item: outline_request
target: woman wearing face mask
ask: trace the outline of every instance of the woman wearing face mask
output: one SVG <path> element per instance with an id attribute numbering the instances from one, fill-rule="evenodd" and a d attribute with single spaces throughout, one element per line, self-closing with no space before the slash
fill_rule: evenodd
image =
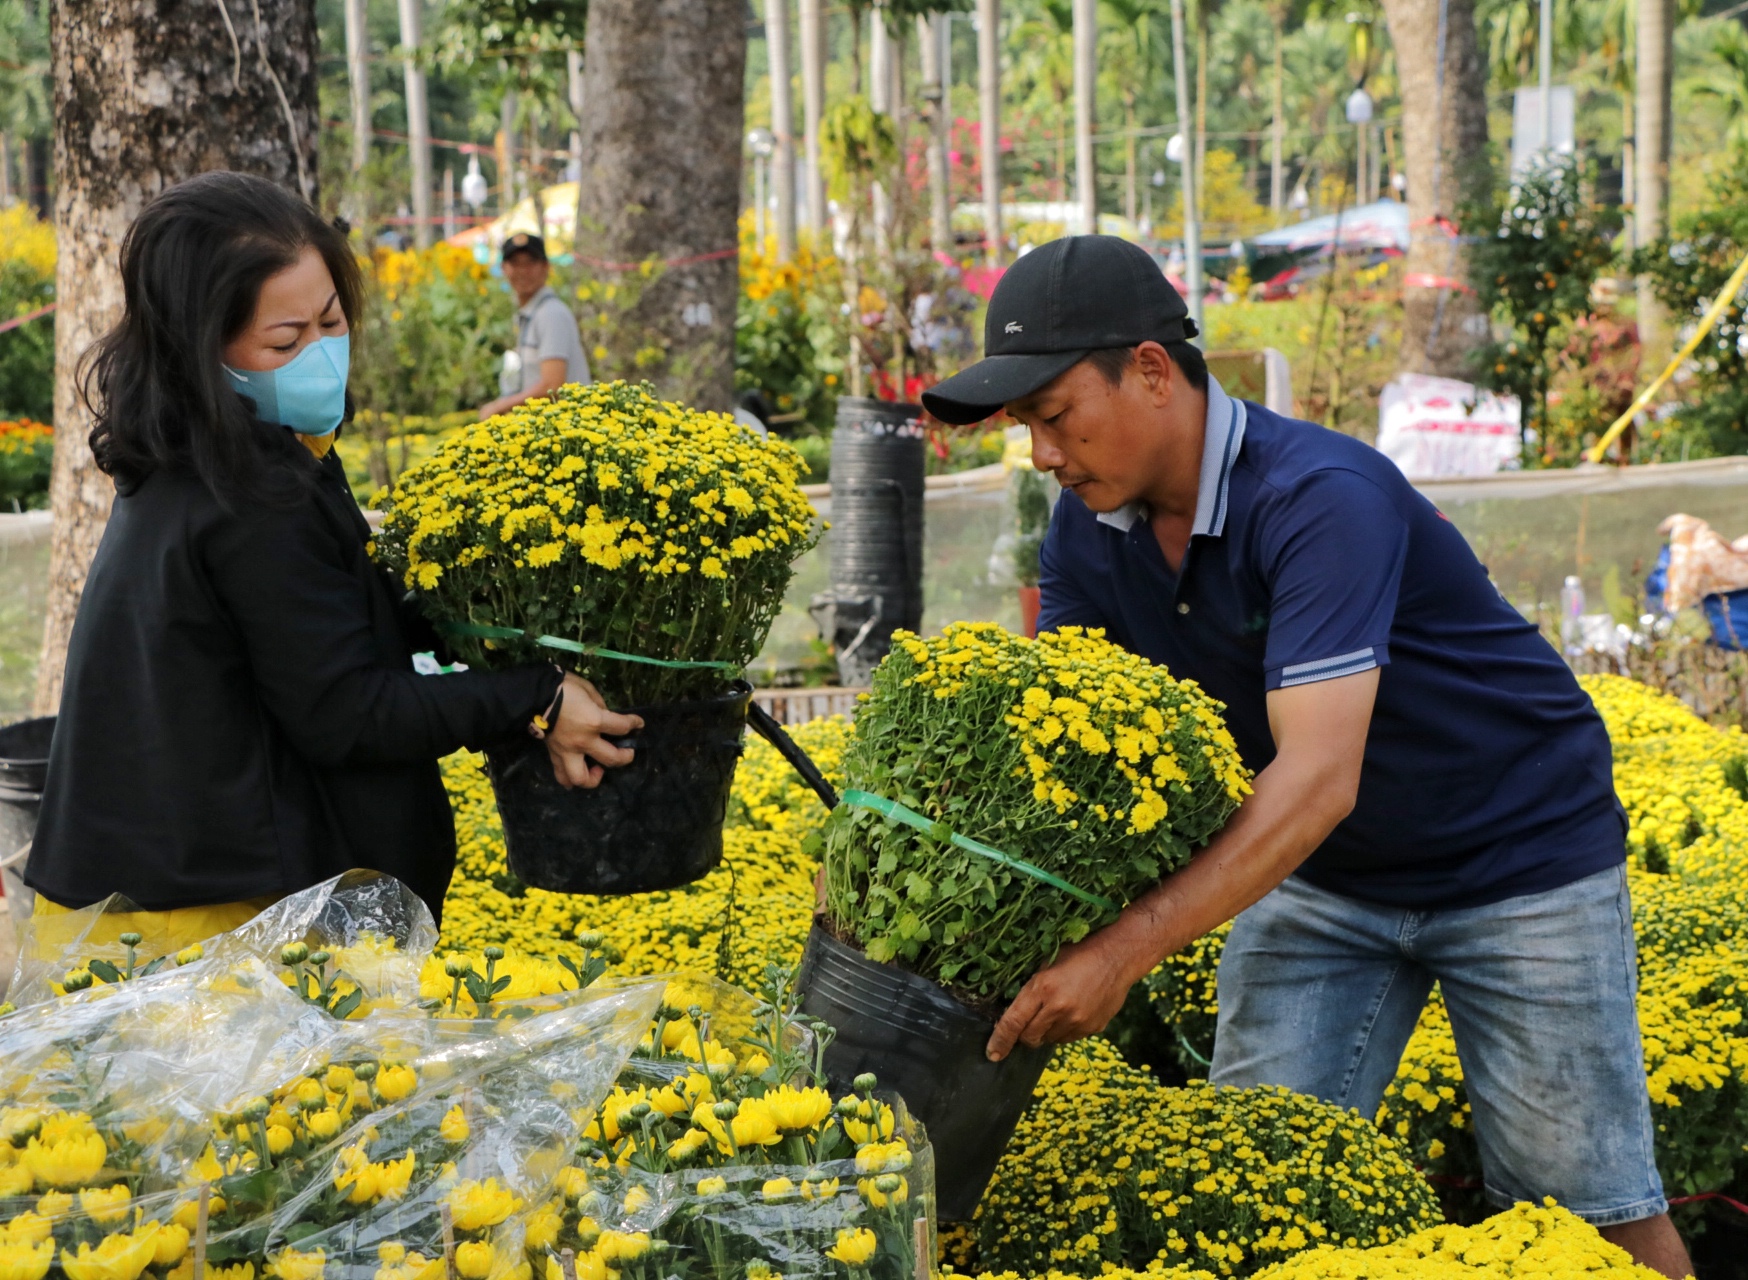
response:
<path id="1" fill-rule="evenodd" d="M 434 640 L 367 553 L 368 531 L 331 444 L 345 415 L 350 326 L 360 313 L 360 274 L 345 237 L 300 200 L 264 180 L 221 171 L 170 188 L 141 214 L 122 249 L 125 313 L 88 362 L 83 385 L 97 422 L 89 438 L 99 466 L 116 481 L 116 501 L 78 606 L 37 834 L 25 872 L 42 914 L 91 904 L 119 891 L 148 912 L 190 913 L 194 935 L 233 927 L 271 901 L 357 866 L 396 875 L 438 913 L 456 855 L 452 819 L 436 760 L 529 732 L 543 736 L 560 783 L 588 787 L 632 756 L 603 737 L 633 732 L 642 722 L 607 710 L 591 684 L 546 665 L 430 676 L 414 673 L 410 658 Z"/>

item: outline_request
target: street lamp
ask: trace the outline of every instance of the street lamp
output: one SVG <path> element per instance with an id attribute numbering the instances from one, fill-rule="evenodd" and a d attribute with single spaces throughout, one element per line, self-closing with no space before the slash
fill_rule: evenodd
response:
<path id="1" fill-rule="evenodd" d="M 1169 162 L 1182 166 L 1185 162 L 1186 150 L 1184 137 L 1182 133 L 1175 133 L 1169 137 L 1166 146 L 1166 157 Z M 1158 175 L 1157 185 L 1163 185 L 1163 173 Z"/>
<path id="2" fill-rule="evenodd" d="M 755 159 L 755 201 L 756 213 L 755 222 L 761 255 L 764 251 L 767 228 L 767 188 L 769 161 L 775 150 L 776 140 L 771 131 L 761 127 L 749 131 L 746 139 L 748 147 Z"/>
<path id="3" fill-rule="evenodd" d="M 468 169 L 461 182 L 461 196 L 477 216 L 487 199 L 488 187 L 481 171 L 477 154 L 470 153 L 468 160 Z"/>

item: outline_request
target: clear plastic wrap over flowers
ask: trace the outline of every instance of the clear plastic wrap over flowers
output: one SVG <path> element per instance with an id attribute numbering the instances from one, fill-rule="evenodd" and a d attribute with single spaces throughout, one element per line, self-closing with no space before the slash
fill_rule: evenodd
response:
<path id="1" fill-rule="evenodd" d="M 69 974 L 88 978 L 94 986 L 112 984 L 126 976 L 150 976 L 184 958 L 203 955 L 232 964 L 249 956 L 273 966 L 285 944 L 296 942 L 333 952 L 349 983 L 364 989 L 363 999 L 410 1003 L 417 1000 L 419 963 L 436 945 L 437 931 L 428 907 L 398 880 L 373 871 L 351 871 L 276 902 L 239 926 L 226 932 L 228 907 L 193 909 L 171 913 L 143 912 L 120 894 L 83 909 L 33 917 L 23 931 L 8 998 L 21 1008 L 63 995 Z"/>
<path id="2" fill-rule="evenodd" d="M 83 984 L 0 1018 L 0 1280 L 192 1280 L 193 1250 L 216 1280 L 375 1278 L 390 1256 L 412 1276 L 431 1258 L 473 1270 L 480 1251 L 454 1247 L 455 1233 L 490 1216 L 492 1231 L 519 1232 L 519 1208 L 545 1193 L 651 1023 L 666 985 L 662 979 L 597 982 L 518 1000 L 489 1000 L 483 1017 L 417 998 L 416 978 L 433 939 L 427 912 L 393 880 L 368 875 L 336 881 L 287 900 L 246 927 L 150 973 L 133 963 L 146 940 L 128 929 L 116 977 Z M 88 972 L 89 951 L 56 957 Z"/>
<path id="3" fill-rule="evenodd" d="M 556 1196 L 529 1215 L 525 1241 L 535 1280 L 608 1280 L 611 1271 L 625 1280 L 669 1280 L 705 1276 L 776 1280 L 839 1280 L 846 1274 L 878 1280 L 928 1280 L 935 1251 L 933 1155 L 920 1126 L 893 1100 L 885 1114 L 894 1119 L 886 1141 L 865 1144 L 850 1157 L 792 1164 L 766 1161 L 654 1173 L 620 1164 L 568 1171 Z"/>

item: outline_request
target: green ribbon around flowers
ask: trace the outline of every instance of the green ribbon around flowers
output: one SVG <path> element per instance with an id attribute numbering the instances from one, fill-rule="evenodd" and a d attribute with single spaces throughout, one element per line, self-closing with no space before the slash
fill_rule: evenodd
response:
<path id="1" fill-rule="evenodd" d="M 443 621 L 435 624 L 439 631 L 449 635 L 491 639 L 508 639 L 529 638 L 537 645 L 590 657 L 596 657 L 673 669 L 719 669 L 737 677 L 744 669 L 733 663 L 717 661 L 666 660 L 631 654 L 550 635 L 531 636 L 522 629 L 463 622 Z"/>
<path id="2" fill-rule="evenodd" d="M 840 799 L 842 804 L 879 813 L 931 836 L 1011 868 L 1099 908 L 1110 911 L 1121 910 L 1117 903 L 1082 889 L 1039 867 L 958 833 L 897 802 L 856 789 L 842 791 Z"/>

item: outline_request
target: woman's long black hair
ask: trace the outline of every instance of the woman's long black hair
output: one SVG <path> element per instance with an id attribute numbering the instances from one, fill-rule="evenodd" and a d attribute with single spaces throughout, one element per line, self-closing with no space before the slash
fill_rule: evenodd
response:
<path id="1" fill-rule="evenodd" d="M 359 321 L 362 277 L 345 235 L 297 196 L 262 178 L 219 170 L 182 182 L 157 197 L 131 225 L 120 254 L 126 308 L 120 321 L 91 351 L 81 379 L 81 391 L 96 420 L 88 439 L 98 465 L 126 492 L 163 467 L 192 470 L 227 510 L 251 501 L 285 501 L 301 494 L 314 471 L 313 459 L 280 428 L 266 428 L 251 412 L 252 405 L 231 386 L 222 368 L 222 349 L 251 323 L 262 286 L 269 277 L 295 264 L 306 248 L 318 250 L 327 265 L 350 328 Z"/>

